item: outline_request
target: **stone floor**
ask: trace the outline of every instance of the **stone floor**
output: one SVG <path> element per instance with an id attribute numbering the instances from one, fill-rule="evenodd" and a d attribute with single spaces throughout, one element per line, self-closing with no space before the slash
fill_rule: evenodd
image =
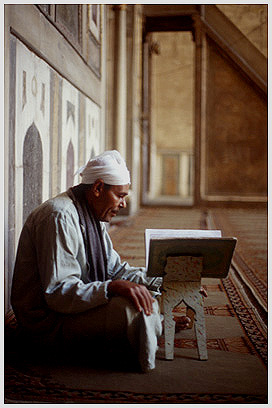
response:
<path id="1" fill-rule="evenodd" d="M 178 330 L 175 337 L 174 361 L 167 361 L 164 357 L 164 336 L 160 339 L 155 370 L 146 374 L 118 368 L 93 365 L 90 361 L 69 363 L 47 361 L 17 365 L 6 363 L 6 403 L 105 403 L 136 403 L 140 404 L 151 403 L 186 403 L 263 404 L 267 402 L 267 328 L 258 310 L 247 295 L 247 280 L 240 280 L 242 268 L 239 264 L 240 270 L 238 275 L 235 268 L 231 267 L 227 278 L 223 279 L 204 278 L 202 284 L 209 293 L 204 303 L 207 337 L 208 361 L 198 361 L 194 329 Z M 212 227 L 211 220 L 216 221 L 212 213 L 198 209 L 160 208 L 142 208 L 138 215 L 110 228 L 110 233 L 115 247 L 123 259 L 135 266 L 145 266 L 145 251 L 144 232 L 145 228 L 167 228 L 204 229 Z M 265 213 L 259 218 L 250 212 L 240 213 L 241 221 L 248 226 L 248 235 L 245 227 L 232 230 L 232 225 L 237 226 L 237 222 L 223 224 L 227 234 L 235 235 L 241 243 L 241 249 L 253 245 L 256 236 L 256 250 L 260 249 L 263 254 L 267 239 L 264 226 L 265 220 Z M 174 311 L 174 318 L 178 329 L 180 316 L 184 314 L 185 309 L 181 303 Z M 257 277 L 265 284 L 264 272 Z M 246 221 L 246 217 L 259 222 L 259 228 L 256 223 Z M 247 262 L 246 252 L 242 252 L 243 262 Z M 237 218 L 237 213 L 232 212 L 231 219 Z M 250 270 L 254 272 L 253 264 L 249 263 Z M 120 361 L 125 359 L 125 355 L 120 355 Z M 251 279 L 250 283 L 253 287 L 255 281 Z M 253 235 L 254 229 L 259 232 Z"/>

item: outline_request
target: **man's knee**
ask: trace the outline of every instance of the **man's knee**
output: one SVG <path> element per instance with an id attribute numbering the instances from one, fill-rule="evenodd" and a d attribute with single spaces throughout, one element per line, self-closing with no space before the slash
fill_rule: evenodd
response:
<path id="1" fill-rule="evenodd" d="M 127 314 L 129 311 L 129 313 L 132 317 L 133 315 L 136 317 L 141 313 L 136 310 L 136 309 L 132 302 L 128 299 L 122 296 L 116 296 L 111 298 L 108 305 L 109 305 L 109 309 L 116 312 L 121 314 L 123 313 Z M 159 314 L 160 310 L 158 302 L 155 298 L 154 300 L 153 307 L 153 314 Z"/>
<path id="2" fill-rule="evenodd" d="M 120 296 L 116 296 L 111 298 L 107 306 L 107 310 L 106 329 L 109 336 L 113 336 L 118 337 L 126 336 L 127 330 L 128 325 L 138 317 L 139 313 L 134 306 L 132 302 L 128 299 Z"/>
<path id="3" fill-rule="evenodd" d="M 136 310 L 132 302 L 127 298 L 123 296 L 113 296 L 109 301 L 108 306 L 111 308 L 118 310 L 124 310 L 126 307 L 136 311 Z"/>

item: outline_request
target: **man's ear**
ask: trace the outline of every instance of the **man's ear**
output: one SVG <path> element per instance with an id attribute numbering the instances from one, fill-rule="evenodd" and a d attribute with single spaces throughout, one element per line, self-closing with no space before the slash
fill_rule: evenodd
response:
<path id="1" fill-rule="evenodd" d="M 93 186 L 92 191 L 93 189 L 93 194 L 97 197 L 99 197 L 102 192 L 103 192 L 104 188 L 104 181 L 102 179 L 98 179 L 94 182 Z"/>

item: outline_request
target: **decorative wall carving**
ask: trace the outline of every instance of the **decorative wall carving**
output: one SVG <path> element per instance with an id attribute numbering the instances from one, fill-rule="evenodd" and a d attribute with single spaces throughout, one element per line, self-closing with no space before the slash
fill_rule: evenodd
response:
<path id="1" fill-rule="evenodd" d="M 88 7 L 88 27 L 90 31 L 97 41 L 100 42 L 100 28 L 101 24 L 100 19 L 100 5 L 98 4 L 89 4 Z"/>
<path id="2" fill-rule="evenodd" d="M 81 56 L 87 63 L 94 73 L 99 77 L 101 73 L 101 33 L 102 27 L 101 10 L 103 6 L 99 4 L 52 4 L 50 5 L 37 5 L 40 11 L 44 14 L 54 23 L 64 36 L 73 46 Z M 86 18 L 82 18 L 85 14 Z"/>
<path id="3" fill-rule="evenodd" d="M 38 205 L 42 203 L 43 166 L 43 158 L 42 145 L 40 135 L 35 123 L 32 124 L 27 131 L 24 142 L 23 149 L 23 223 L 33 209 L 34 210 Z"/>
<path id="4" fill-rule="evenodd" d="M 98 76 L 100 76 L 101 62 L 101 42 L 100 38 L 101 22 L 100 10 L 101 6 L 98 4 L 89 5 L 88 6 L 88 30 L 87 53 L 87 61 L 89 65 Z"/>
<path id="5" fill-rule="evenodd" d="M 74 164 L 74 150 L 72 141 L 70 140 L 67 150 L 67 160 L 66 179 L 66 188 L 72 187 L 74 183 L 74 171 L 75 173 Z"/>
<path id="6" fill-rule="evenodd" d="M 56 23 L 60 25 L 66 35 L 74 42 L 81 44 L 81 4 L 56 4 L 55 7 L 55 15 Z"/>
<path id="7" fill-rule="evenodd" d="M 79 167 L 78 158 L 78 140 L 79 134 L 78 123 L 79 109 L 78 105 L 79 93 L 67 80 L 63 80 L 62 91 L 62 109 L 61 118 L 62 116 L 61 125 L 62 139 L 61 146 L 61 161 L 60 165 L 61 171 L 61 191 L 66 190 L 67 186 L 67 176 L 68 166 L 70 165 L 67 161 L 67 155 L 69 144 L 71 143 L 73 147 L 73 151 L 75 171 Z M 74 178 L 73 176 L 69 175 L 69 179 L 70 183 L 72 176 L 76 184 L 79 180 L 78 176 Z"/>
<path id="8" fill-rule="evenodd" d="M 31 211 L 43 201 L 72 185 L 81 181 L 79 175 L 73 176 L 78 168 L 84 164 L 87 159 L 101 152 L 104 147 L 100 132 L 100 108 L 93 102 L 57 73 L 47 64 L 33 53 L 18 40 L 14 38 L 14 46 L 16 50 L 16 61 L 11 68 L 14 72 L 16 80 L 12 89 L 14 94 L 15 106 L 14 113 L 10 115 L 10 120 L 14 125 L 14 156 L 9 157 L 9 162 L 14 164 L 14 192 L 14 201 L 9 204 L 14 207 L 15 223 L 14 246 L 16 247 L 23 223 Z"/>
<path id="9" fill-rule="evenodd" d="M 86 114 L 85 118 L 86 124 L 85 126 L 86 130 L 85 149 L 86 153 L 85 161 L 96 155 L 103 150 L 103 142 L 100 136 L 100 110 L 98 106 L 89 99 L 86 99 Z"/>
<path id="10" fill-rule="evenodd" d="M 48 198 L 49 194 L 50 174 L 50 76 L 50 68 L 44 61 L 39 58 L 26 47 L 19 40 L 15 40 L 16 52 L 16 65 L 11 68 L 15 71 L 16 80 L 14 88 L 15 96 L 15 109 L 14 116 L 9 119 L 14 122 L 14 157 L 10 159 L 11 164 L 14 160 L 14 183 L 15 195 L 14 199 L 15 213 L 15 243 L 16 245 L 24 220 L 32 209 L 43 201 Z"/>
<path id="11" fill-rule="evenodd" d="M 5 29 L 7 34 L 5 38 L 5 70 L 6 74 L 5 93 L 8 97 L 5 118 L 5 133 L 5 139 L 9 142 L 4 146 L 8 155 L 5 167 L 8 172 L 8 187 L 5 186 L 5 208 L 9 208 L 6 219 L 5 240 L 7 244 L 5 255 L 6 308 L 11 307 L 9 298 L 14 260 L 18 241 L 24 222 L 30 211 L 40 203 L 66 189 L 67 185 L 80 181 L 79 175 L 74 178 L 74 172 L 85 163 L 86 159 L 104 149 L 104 134 L 100 133 L 101 108 L 90 100 L 86 95 L 102 105 L 100 74 L 100 17 L 94 14 L 93 18 L 97 24 L 98 34 L 89 32 L 87 10 L 89 5 L 21 5 L 7 6 L 6 10 Z M 99 63 L 91 70 L 88 65 L 88 35 L 93 37 Z M 85 127 L 90 116 L 90 131 Z M 84 48 L 82 44 L 82 32 L 84 36 Z M 80 11 L 84 9 L 84 20 Z M 99 11 L 103 6 L 98 5 Z"/>

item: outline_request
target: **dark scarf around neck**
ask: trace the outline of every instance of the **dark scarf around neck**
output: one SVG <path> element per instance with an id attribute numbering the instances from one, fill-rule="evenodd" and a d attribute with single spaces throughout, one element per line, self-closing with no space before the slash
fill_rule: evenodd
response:
<path id="1" fill-rule="evenodd" d="M 104 282 L 107 278 L 107 260 L 104 242 L 100 223 L 91 211 L 87 202 L 84 186 L 80 184 L 69 189 L 68 194 L 73 201 L 78 213 L 80 224 L 84 239 L 89 278 L 91 282 L 98 281 Z"/>

